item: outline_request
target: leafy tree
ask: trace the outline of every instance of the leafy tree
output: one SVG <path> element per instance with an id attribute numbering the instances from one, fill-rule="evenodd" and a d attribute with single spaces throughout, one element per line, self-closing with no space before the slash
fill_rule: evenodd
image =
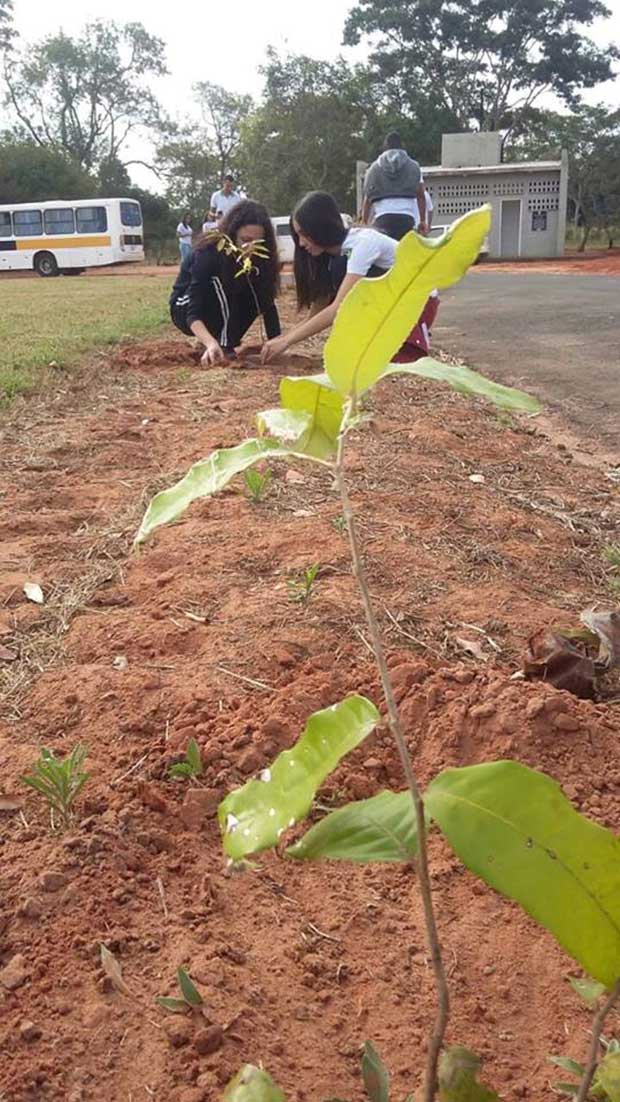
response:
<path id="1" fill-rule="evenodd" d="M 195 136 L 188 138 L 172 134 L 164 138 L 156 152 L 156 165 L 158 171 L 167 184 L 165 195 L 169 204 L 180 213 L 186 210 L 190 212 L 195 227 L 201 224 L 204 214 L 209 209 L 211 196 L 218 178 L 219 162 L 217 154 L 210 145 L 207 137 Z"/>
<path id="2" fill-rule="evenodd" d="M 44 39 L 30 48 L 22 59 L 15 60 L 6 71 L 10 103 L 21 125 L 36 144 L 65 152 L 87 170 L 94 169 L 102 159 L 119 156 L 132 130 L 141 125 L 152 125 L 158 120 L 159 106 L 151 89 L 152 78 L 166 73 L 163 42 L 148 33 L 141 23 L 116 24 L 112 22 L 97 21 L 87 25 L 80 37 L 72 38 L 62 32 Z"/>
<path id="3" fill-rule="evenodd" d="M 620 233 L 620 110 L 611 111 L 603 105 L 593 106 L 580 105 L 570 114 L 536 111 L 530 113 L 525 134 L 519 136 L 511 147 L 511 157 L 542 159 L 559 156 L 561 149 L 566 148 L 569 154 L 569 180 L 568 184 L 569 210 L 576 228 L 581 227 L 583 232 L 579 248 L 583 250 L 592 231 L 597 229 L 606 233 L 610 246 Z"/>
<path id="4" fill-rule="evenodd" d="M 202 117 L 204 133 L 209 145 L 213 147 L 219 160 L 219 168 L 220 176 L 233 169 L 239 147 L 242 124 L 252 111 L 253 101 L 251 95 L 241 95 L 231 92 L 220 86 L 209 82 L 194 83 L 193 89 Z"/>
<path id="5" fill-rule="evenodd" d="M 371 60 L 377 76 L 393 96 L 400 95 L 406 105 L 410 93 L 438 103 L 454 114 L 464 128 L 476 116 L 482 129 L 497 129 L 509 124 L 544 92 L 552 91 L 569 106 L 578 102 L 579 89 L 593 87 L 613 75 L 612 64 L 620 55 L 615 46 L 597 47 L 581 30 L 611 13 L 600 0 L 514 0 L 510 5 L 504 0 L 358 0 L 346 20 L 344 42 L 356 45 L 363 37 L 372 36 Z"/>
<path id="6" fill-rule="evenodd" d="M 13 5 L 12 0 L 0 0 L 0 52 L 9 48 L 15 35 L 12 23 L 13 11 Z"/>
<path id="7" fill-rule="evenodd" d="M 88 198 L 96 194 L 96 180 L 79 165 L 55 149 L 43 148 L 32 141 L 19 141 L 8 139 L 0 142 L 0 203 L 15 203 L 64 198 L 70 199 Z"/>

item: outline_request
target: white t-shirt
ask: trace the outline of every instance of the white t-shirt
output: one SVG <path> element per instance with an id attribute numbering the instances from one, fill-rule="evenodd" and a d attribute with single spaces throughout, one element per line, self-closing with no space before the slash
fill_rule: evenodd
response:
<path id="1" fill-rule="evenodd" d="M 416 197 L 408 198 L 401 198 L 395 197 L 378 200 L 373 203 L 373 216 L 375 219 L 382 215 L 389 214 L 406 214 L 412 216 L 414 220 L 414 225 L 417 226 L 420 220 L 419 214 L 418 203 Z M 425 188 L 425 193 L 427 214 L 433 211 L 433 203 L 429 192 Z"/>
<path id="2" fill-rule="evenodd" d="M 238 192 L 234 191 L 227 195 L 221 190 L 213 193 L 211 200 L 211 210 L 215 212 L 219 221 L 222 218 L 236 205 L 240 202 L 242 197 Z"/>
<path id="3" fill-rule="evenodd" d="M 192 226 L 186 225 L 182 222 L 180 222 L 177 227 L 176 233 L 180 240 L 191 244 L 192 237 L 193 233 Z"/>
<path id="4" fill-rule="evenodd" d="M 433 212 L 433 204 L 431 196 L 427 189 L 425 189 L 426 209 L 427 218 L 426 220 L 428 224 L 428 214 Z M 415 221 L 416 227 L 420 220 L 417 199 L 414 202 L 415 211 L 414 212 Z"/>
<path id="5" fill-rule="evenodd" d="M 347 257 L 347 274 L 366 276 L 373 265 L 387 271 L 392 267 L 395 261 L 397 242 L 376 230 L 365 227 L 353 227 L 348 233 L 342 245 L 342 254 Z"/>

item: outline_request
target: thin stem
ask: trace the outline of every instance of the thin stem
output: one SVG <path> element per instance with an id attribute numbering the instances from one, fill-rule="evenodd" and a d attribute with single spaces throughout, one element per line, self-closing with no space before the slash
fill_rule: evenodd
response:
<path id="1" fill-rule="evenodd" d="M 335 477 L 348 533 L 354 571 L 361 595 L 373 649 L 380 675 L 387 708 L 390 729 L 396 744 L 414 807 L 418 837 L 418 851 L 417 864 L 420 888 L 423 903 L 426 932 L 438 994 L 438 1009 L 428 1049 L 422 1102 L 431 1102 L 435 1099 L 437 1083 L 437 1065 L 449 1016 L 449 995 L 434 912 L 428 863 L 427 836 L 423 802 L 405 739 L 382 643 L 380 631 L 371 599 L 352 507 L 345 478 L 344 461 L 346 432 L 356 411 L 356 402 L 354 397 L 346 407 L 339 438 L 335 470 Z"/>
<path id="2" fill-rule="evenodd" d="M 601 1034 L 606 1017 L 614 1005 L 620 994 L 620 979 L 617 979 L 605 1003 L 601 1006 L 594 1019 L 592 1031 L 592 1037 L 588 1057 L 588 1062 L 576 1098 L 576 1102 L 586 1102 L 589 1090 L 598 1062 L 598 1056 Z"/>

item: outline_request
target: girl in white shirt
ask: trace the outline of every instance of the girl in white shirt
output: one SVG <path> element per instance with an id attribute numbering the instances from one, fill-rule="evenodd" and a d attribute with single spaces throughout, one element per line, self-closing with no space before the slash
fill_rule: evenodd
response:
<path id="1" fill-rule="evenodd" d="M 379 231 L 363 226 L 346 229 L 334 198 L 326 192 L 316 191 L 308 194 L 296 207 L 291 218 L 291 231 L 295 244 L 294 269 L 298 306 L 311 308 L 309 318 L 282 335 L 266 342 L 262 350 L 262 364 L 271 362 L 292 346 L 330 327 L 345 296 L 361 278 L 381 275 L 390 270 L 395 261 L 397 242 Z M 428 340 L 424 347 L 406 358 L 415 359 L 428 354 Z M 414 336 L 415 328 L 398 355 L 406 355 L 406 346 Z"/>

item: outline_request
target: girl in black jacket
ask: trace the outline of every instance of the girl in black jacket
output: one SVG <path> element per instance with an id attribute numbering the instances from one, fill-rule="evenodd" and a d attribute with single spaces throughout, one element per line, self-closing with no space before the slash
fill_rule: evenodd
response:
<path id="1" fill-rule="evenodd" d="M 277 337 L 281 331 L 275 300 L 279 290 L 279 264 L 273 227 L 266 208 L 251 200 L 243 200 L 234 207 L 223 220 L 218 231 L 205 233 L 199 239 L 190 256 L 183 261 L 169 300 L 172 321 L 184 334 L 196 336 L 206 347 L 201 362 L 206 365 L 221 363 L 235 355 L 234 350 L 258 315 L 262 315 L 268 340 Z M 260 240 L 269 257 L 253 256 L 250 275 L 241 274 L 237 257 L 218 246 L 225 234 L 239 250 L 249 250 Z"/>

